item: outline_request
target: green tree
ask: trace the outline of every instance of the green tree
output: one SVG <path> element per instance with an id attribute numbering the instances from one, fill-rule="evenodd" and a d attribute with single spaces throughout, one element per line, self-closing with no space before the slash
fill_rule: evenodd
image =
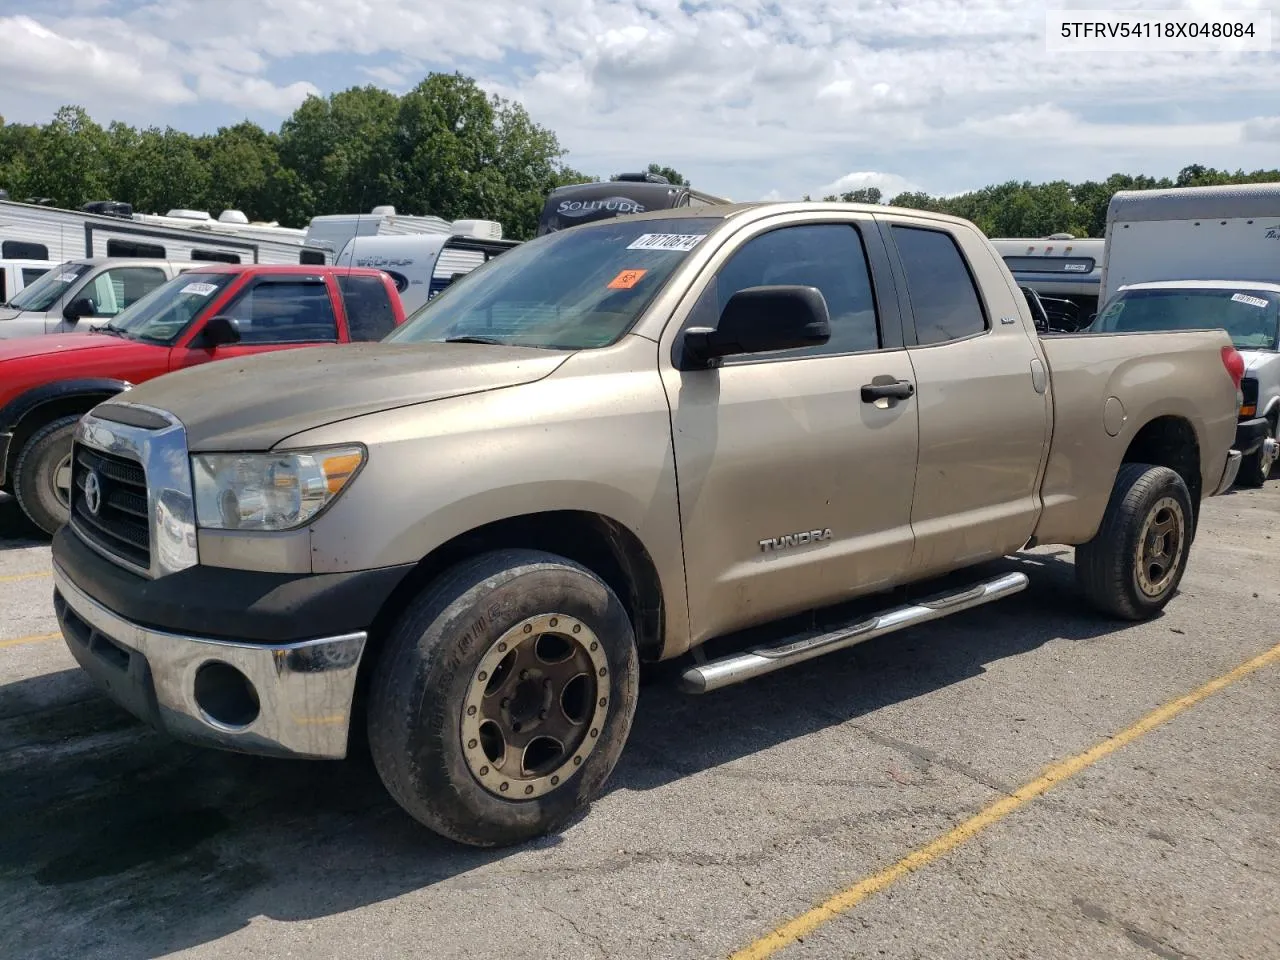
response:
<path id="1" fill-rule="evenodd" d="M 58 110 L 51 122 L 40 129 L 32 144 L 34 155 L 28 158 L 23 191 L 32 196 L 49 198 L 59 207 L 76 208 L 90 200 L 107 198 L 106 174 L 109 164 L 109 139 L 105 130 L 91 119 L 83 108 L 76 106 L 64 106 Z"/>
<path id="2" fill-rule="evenodd" d="M 835 202 L 880 204 L 882 200 L 882 191 L 877 187 L 866 187 L 844 192 L 838 195 L 833 194 L 822 197 L 824 201 Z"/>
<path id="3" fill-rule="evenodd" d="M 296 173 L 296 185 L 300 192 L 295 201 L 296 215 L 304 221 L 317 214 L 367 212 L 377 204 L 396 203 L 403 189 L 399 179 L 398 131 L 403 101 L 394 94 L 370 85 L 348 89 L 325 98 L 310 95 L 282 125 L 277 148 L 281 164 Z"/>

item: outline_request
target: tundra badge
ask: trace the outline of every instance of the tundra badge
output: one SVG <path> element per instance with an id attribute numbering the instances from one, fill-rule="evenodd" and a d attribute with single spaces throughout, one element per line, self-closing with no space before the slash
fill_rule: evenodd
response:
<path id="1" fill-rule="evenodd" d="M 773 552 L 798 546 L 828 540 L 832 537 L 831 527 L 819 530 L 805 531 L 774 538 L 768 538 L 758 541 L 762 552 Z"/>

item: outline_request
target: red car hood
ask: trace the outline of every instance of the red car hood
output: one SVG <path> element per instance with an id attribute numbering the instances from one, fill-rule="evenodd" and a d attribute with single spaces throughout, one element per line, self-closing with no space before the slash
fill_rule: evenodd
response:
<path id="1" fill-rule="evenodd" d="M 52 356 L 73 351 L 94 350 L 108 351 L 136 349 L 140 344 L 112 334 L 88 333 L 65 333 L 40 335 L 0 341 L 0 361 L 38 356 Z"/>

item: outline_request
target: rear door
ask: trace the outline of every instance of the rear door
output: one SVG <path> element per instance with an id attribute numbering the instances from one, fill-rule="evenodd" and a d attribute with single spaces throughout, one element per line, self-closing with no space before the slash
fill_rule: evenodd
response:
<path id="1" fill-rule="evenodd" d="M 871 217 L 810 214 L 768 220 L 748 227 L 748 238 L 715 254 L 693 294 L 697 297 L 682 326 L 715 326 L 725 303 L 738 289 L 767 284 L 799 284 L 817 286 L 827 301 L 832 327 L 831 341 L 821 346 L 724 359 L 722 366 L 704 370 L 676 370 L 666 346 L 659 356 L 670 408 L 692 627 L 696 638 L 706 638 L 783 614 L 827 604 L 902 578 L 912 553 L 910 514 L 918 441 L 915 400 L 864 395 L 863 386 L 916 379 L 900 333 L 899 311 L 885 247 Z"/>
<path id="2" fill-rule="evenodd" d="M 904 335 L 916 378 L 920 447 L 911 520 L 916 546 L 911 562 L 912 576 L 921 576 L 1000 556 L 1021 548 L 1033 533 L 1040 511 L 1039 482 L 1048 445 L 1050 417 L 1047 372 L 1038 347 L 1020 314 L 1017 289 L 1011 286 L 995 255 L 977 233 L 939 222 L 880 216 L 903 292 Z"/>
<path id="3" fill-rule="evenodd" d="M 203 344 L 202 323 L 189 334 L 184 343 L 173 350 L 171 368 L 177 369 L 215 360 L 298 347 L 341 342 L 339 323 L 328 284 L 322 275 L 268 275 L 253 278 L 218 313 L 237 320 L 241 335 L 240 342 L 209 348 Z"/>

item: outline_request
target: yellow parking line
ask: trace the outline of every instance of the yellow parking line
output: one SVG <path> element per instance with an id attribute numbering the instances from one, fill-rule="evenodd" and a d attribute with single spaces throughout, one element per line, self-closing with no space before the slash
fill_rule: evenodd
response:
<path id="1" fill-rule="evenodd" d="M 51 571 L 37 572 L 0 576 L 0 584 L 42 578 L 46 578 L 51 576 Z"/>
<path id="2" fill-rule="evenodd" d="M 54 633 L 27 636 L 8 640 L 0 640 L 0 648 L 14 647 L 15 646 L 40 643 L 62 638 L 62 634 L 59 631 Z"/>
<path id="3" fill-rule="evenodd" d="M 1131 726 L 1084 752 L 1048 767 L 1039 777 L 990 805 L 946 834 L 914 850 L 895 864 L 846 888 L 812 909 L 789 921 L 732 955 L 731 960 L 761 960 L 805 937 L 824 924 L 851 910 L 873 894 L 885 889 L 908 874 L 943 856 L 1055 786 L 1231 684 L 1266 666 L 1280 662 L 1280 644 L 1184 696 L 1170 702 L 1148 714 Z"/>

